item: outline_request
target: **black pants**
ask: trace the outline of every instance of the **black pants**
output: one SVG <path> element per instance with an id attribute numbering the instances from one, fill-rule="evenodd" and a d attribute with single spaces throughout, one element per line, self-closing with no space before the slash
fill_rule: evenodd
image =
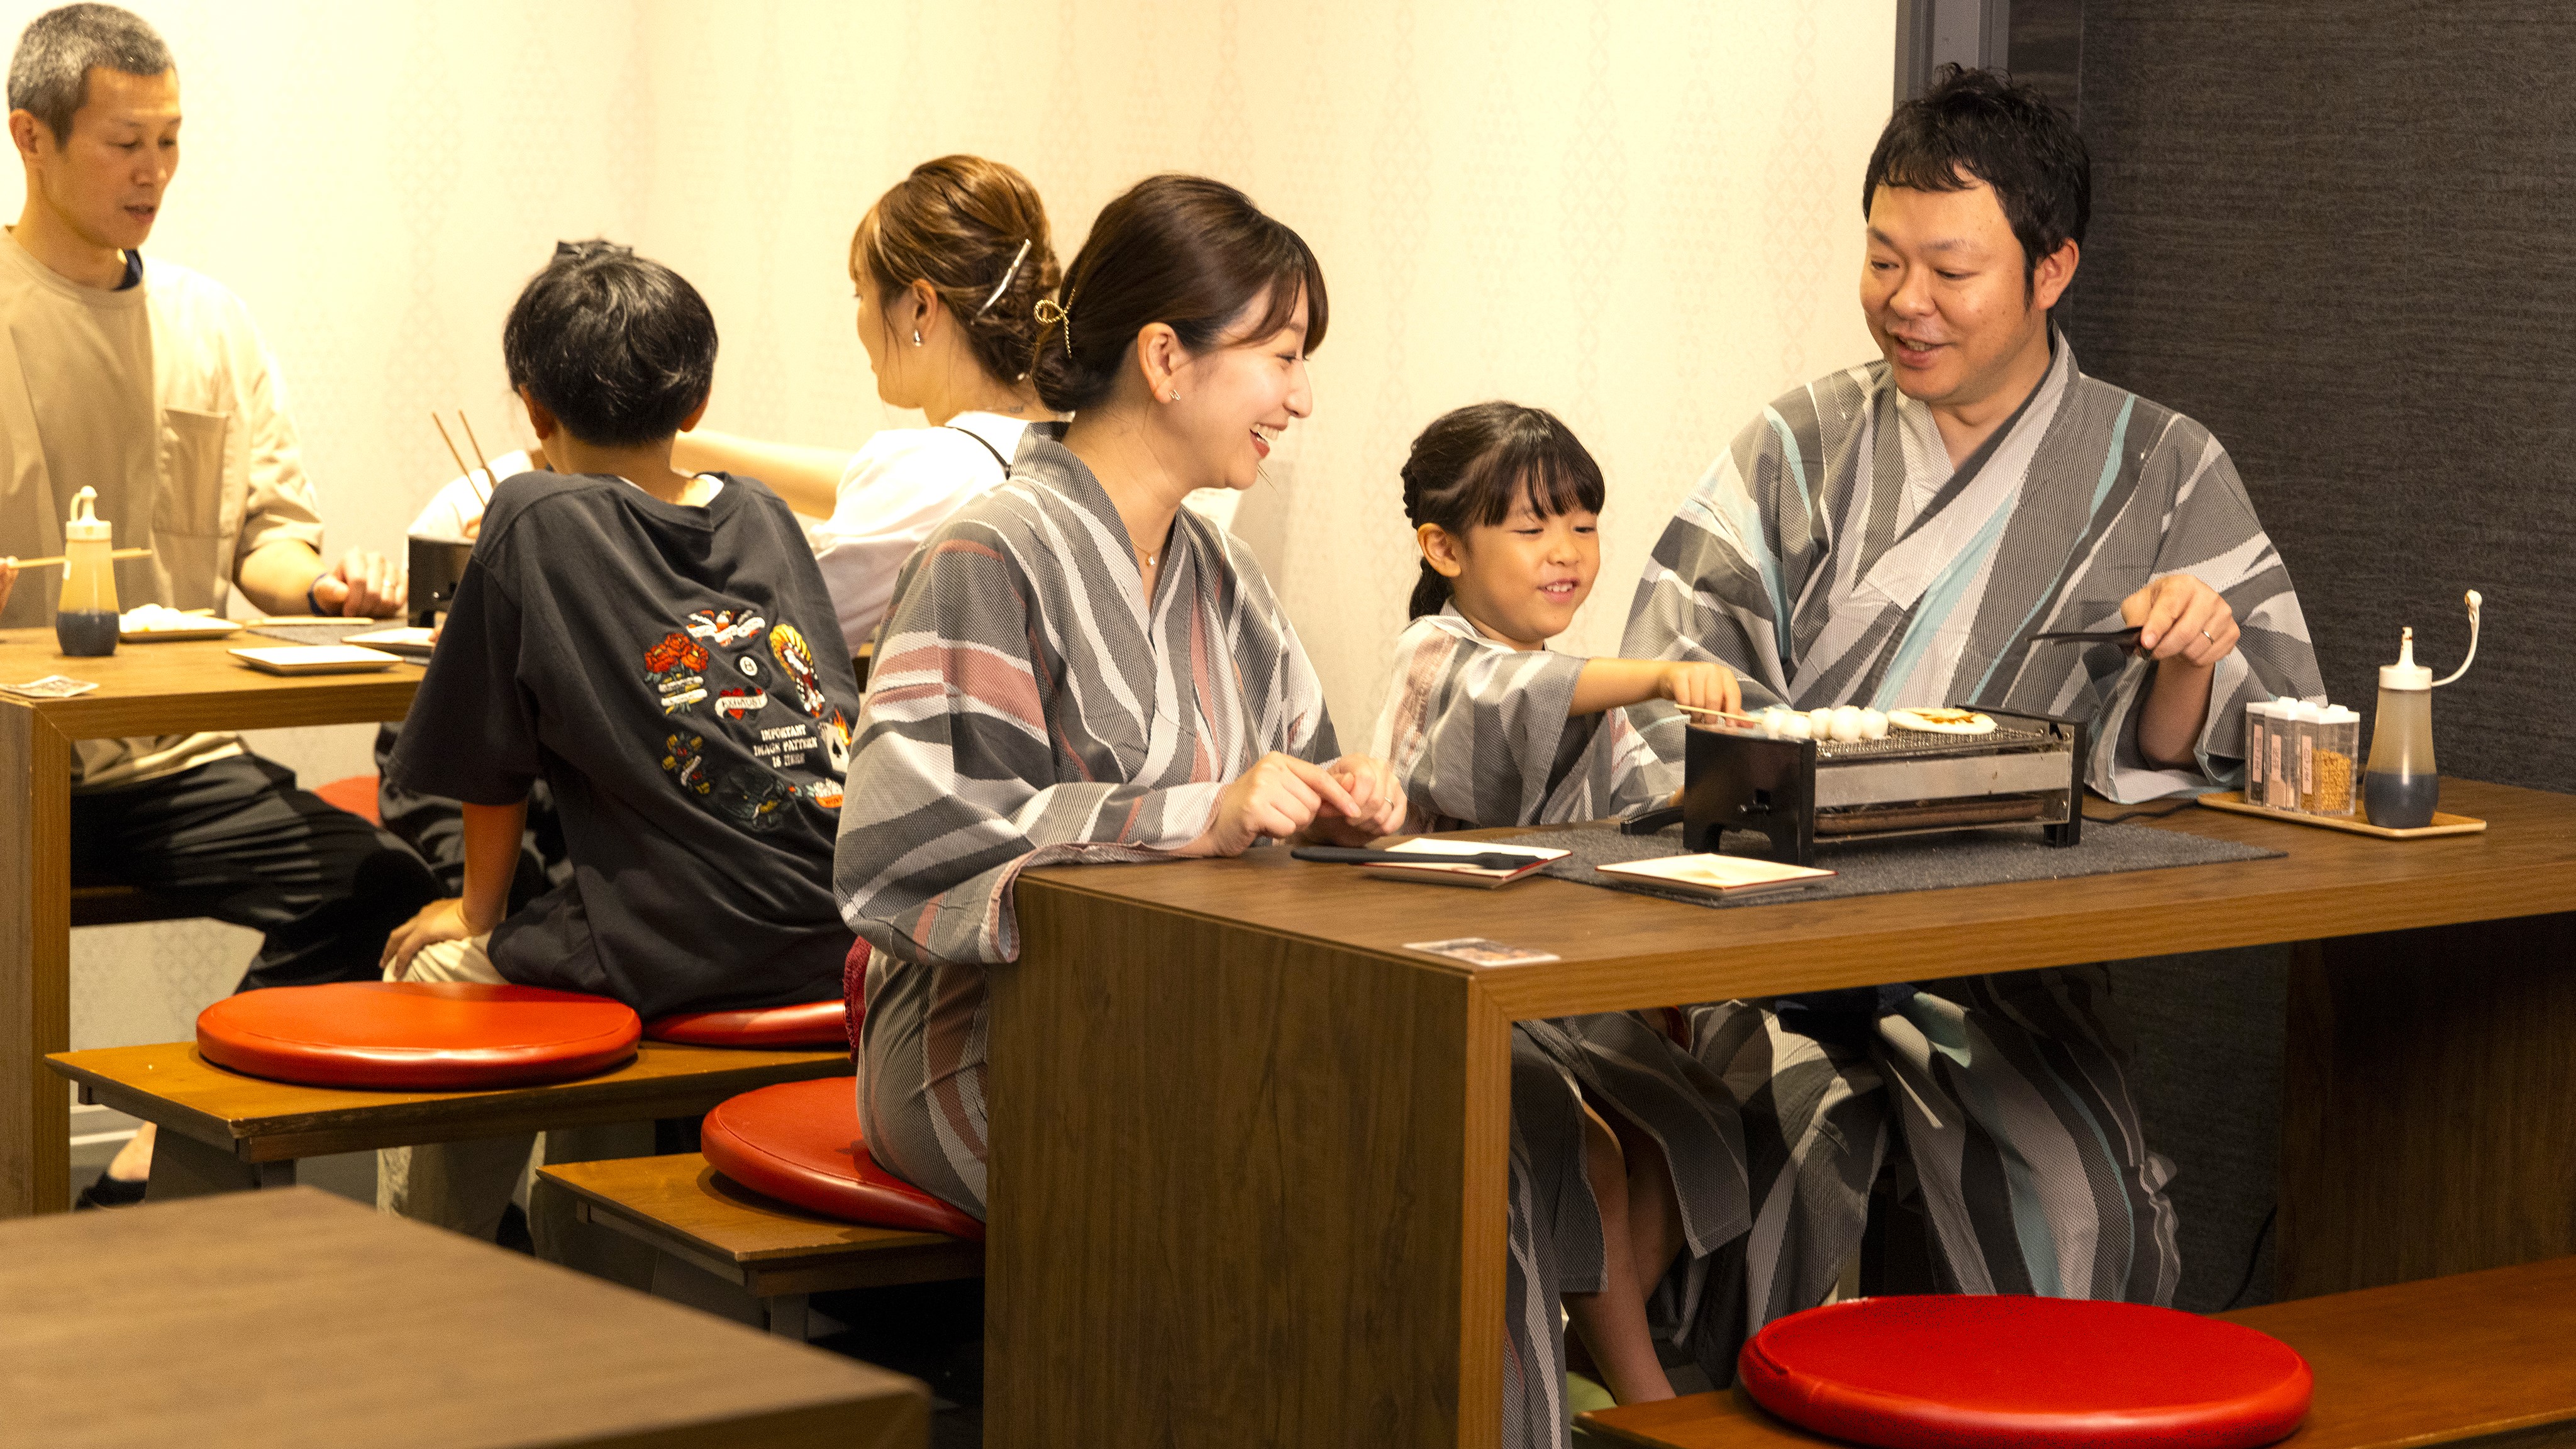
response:
<path id="1" fill-rule="evenodd" d="M 378 804 L 383 827 L 417 852 L 440 882 L 443 895 L 461 895 L 464 873 L 462 806 L 455 799 L 411 793 L 394 784 L 389 766 L 399 740 L 397 724 L 382 724 L 373 750 L 379 773 Z M 569 854 L 548 784 L 540 779 L 531 785 L 521 850 L 508 898 L 507 914 L 515 915 L 539 896 L 573 878 Z"/>
<path id="2" fill-rule="evenodd" d="M 377 979 L 386 935 L 443 892 L 422 861 L 395 837 L 295 786 L 293 771 L 245 754 L 138 784 L 72 794 L 70 805 L 71 870 L 74 881 L 128 884 L 176 910 L 262 931 L 267 939 L 238 989 Z"/>

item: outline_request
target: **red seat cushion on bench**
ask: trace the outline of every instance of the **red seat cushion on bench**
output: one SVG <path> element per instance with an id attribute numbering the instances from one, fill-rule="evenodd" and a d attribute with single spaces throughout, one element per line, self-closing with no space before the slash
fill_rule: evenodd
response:
<path id="1" fill-rule="evenodd" d="M 981 1242 L 985 1225 L 968 1214 L 876 1165 L 860 1135 L 853 1078 L 841 1077 L 786 1083 L 756 1089 L 727 1100 L 704 1117 L 700 1149 L 715 1170 L 747 1188 L 830 1217 L 874 1226 L 932 1231 Z"/>
<path id="2" fill-rule="evenodd" d="M 752 1048 L 847 1047 L 847 1007 L 841 999 L 833 999 L 771 1008 L 679 1013 L 658 1017 L 645 1024 L 644 1035 L 655 1040 L 710 1046 Z"/>
<path id="3" fill-rule="evenodd" d="M 345 982 L 242 992 L 207 1007 L 196 1022 L 199 1051 L 211 1062 L 252 1075 L 306 1085 L 403 1090 L 474 1090 L 571 1080 L 613 1070 L 635 1056 L 642 1025 L 633 1009 L 608 998 L 511 985 L 407 982 Z"/>
<path id="4" fill-rule="evenodd" d="M 1830 1305 L 1774 1321 L 1747 1343 L 1738 1362 L 1743 1387 L 1763 1407 L 1800 1428 L 1881 1449 L 1948 1449 L 1952 1446 L 2154 1445 L 2162 1449 L 2246 1449 L 2279 1441 L 2298 1428 L 2308 1407 L 2313 1382 L 2306 1362 L 2284 1343 L 2241 1325 L 2145 1305 L 2001 1295 L 1928 1295 L 1865 1299 Z"/>

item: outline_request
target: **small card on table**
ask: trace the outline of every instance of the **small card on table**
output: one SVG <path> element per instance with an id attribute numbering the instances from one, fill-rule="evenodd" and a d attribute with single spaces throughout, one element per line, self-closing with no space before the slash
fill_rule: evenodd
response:
<path id="1" fill-rule="evenodd" d="M 21 683 L 0 683 L 0 691 L 26 699 L 56 699 L 69 698 L 95 690 L 100 686 L 93 682 L 77 680 L 57 673 Z"/>
<path id="2" fill-rule="evenodd" d="M 1512 946 L 1486 938 L 1469 937 L 1418 943 L 1407 943 L 1405 948 L 1481 966 L 1498 966 L 1549 962 L 1561 959 L 1557 954 Z"/>

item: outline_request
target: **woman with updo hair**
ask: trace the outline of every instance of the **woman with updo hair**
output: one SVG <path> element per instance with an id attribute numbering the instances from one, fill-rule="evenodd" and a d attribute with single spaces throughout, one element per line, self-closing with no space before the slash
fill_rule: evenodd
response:
<path id="1" fill-rule="evenodd" d="M 856 453 L 751 440 L 703 430 L 680 435 L 673 466 L 689 470 L 725 469 L 760 477 L 800 512 L 829 519 L 810 533 L 851 654 L 867 642 L 885 612 L 901 563 L 928 534 L 968 499 L 1002 482 L 1029 423 L 1050 416 L 1028 375 L 1037 331 L 1035 303 L 1055 292 L 1059 273 L 1043 204 L 1026 176 L 1007 165 L 966 154 L 924 162 L 876 201 L 859 223 L 850 246 L 849 269 L 858 304 L 857 331 L 884 403 L 923 412 L 930 427 L 881 430 Z"/>
<path id="2" fill-rule="evenodd" d="M 1341 754 L 1317 677 L 1262 571 L 1241 544 L 1181 503 L 1196 488 L 1250 489 L 1280 435 L 1312 409 L 1305 358 L 1323 339 L 1329 314 L 1322 270 L 1303 240 L 1232 187 L 1200 177 L 1151 177 L 1103 209 L 1055 298 L 1041 301 L 1032 376 L 1040 403 L 1072 420 L 1031 426 L 1005 485 L 966 504 L 908 560 L 880 635 L 871 692 L 849 768 L 834 875 L 844 918 L 867 946 L 857 1108 L 875 1161 L 980 1219 L 986 1213 L 987 973 L 1009 969 L 1021 951 L 1013 884 L 1031 866 L 1236 855 L 1267 840 L 1361 843 L 1399 828 L 1407 804 L 1384 760 Z M 1574 1158 L 1531 1167 L 1514 1137 L 1503 1441 L 1514 1446 L 1564 1444 L 1562 1329 L 1546 1213 L 1582 1173 Z M 1514 1099 L 1564 1106 L 1572 1088 L 1515 1036 Z"/>

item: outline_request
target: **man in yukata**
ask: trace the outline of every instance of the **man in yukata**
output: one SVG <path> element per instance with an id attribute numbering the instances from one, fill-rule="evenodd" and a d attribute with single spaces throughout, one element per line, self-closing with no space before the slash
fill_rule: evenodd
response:
<path id="1" fill-rule="evenodd" d="M 2091 720 L 2087 784 L 2123 802 L 2233 783 L 2241 770 L 2243 705 L 2282 694 L 2323 698 L 2298 598 L 2224 449 L 2193 420 L 2084 374 L 2049 314 L 2076 274 L 2089 205 L 2089 158 L 2071 123 L 2030 88 L 1955 66 L 1893 115 L 1867 167 L 1861 307 L 1883 359 L 1831 375 L 1779 398 L 1747 425 L 1680 506 L 1643 572 L 1622 652 L 1631 657 L 1716 658 L 1741 675 L 1746 705 L 1982 706 Z M 1899 1193 L 1919 1192 L 1932 1273 L 1944 1289 L 2170 1302 L 2180 1273 L 2167 1161 L 2147 1149 L 2123 1075 L 2129 1038 L 2098 965 L 1697 1007 L 1695 1049 L 1743 1106 L 1756 1226 L 1744 1241 L 1743 1330 L 1820 1302 L 1858 1252 L 1872 1188 L 1892 1159 Z M 2113 629 L 2141 625 L 2138 647 L 2031 642 L 2033 632 Z M 1676 721 L 1650 732 L 1668 759 L 1680 752 Z"/>

